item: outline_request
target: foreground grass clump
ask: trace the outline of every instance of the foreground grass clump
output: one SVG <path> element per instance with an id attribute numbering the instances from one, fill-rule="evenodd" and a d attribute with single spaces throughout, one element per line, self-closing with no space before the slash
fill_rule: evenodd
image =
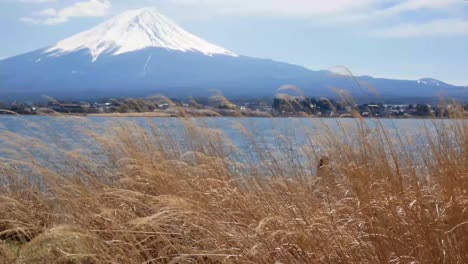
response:
<path id="1" fill-rule="evenodd" d="M 126 124 L 114 127 L 105 133 L 83 132 L 89 148 L 82 150 L 64 148 L 26 136 L 5 132 L 0 135 L 3 156 L 0 162 L 0 212 L 0 259 L 6 263 L 468 263 L 468 121 L 462 118 L 436 123 L 417 137 L 425 142 L 417 145 L 409 138 L 391 132 L 379 124 L 371 127 L 367 121 L 358 118 L 351 127 L 338 121 L 334 129 L 324 124 L 322 135 L 309 138 L 310 143 L 295 147 L 295 138 L 283 133 L 277 134 L 274 147 L 258 140 L 244 126 L 238 128 L 251 142 L 251 153 L 240 152 L 221 132 L 196 125 L 188 120 L 173 133 L 161 129 L 151 122 L 147 125 Z"/>

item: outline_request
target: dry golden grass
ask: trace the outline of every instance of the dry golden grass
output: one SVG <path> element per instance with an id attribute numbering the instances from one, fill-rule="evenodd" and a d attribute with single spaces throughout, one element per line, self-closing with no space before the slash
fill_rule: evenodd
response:
<path id="1" fill-rule="evenodd" d="M 468 123 L 463 115 L 450 120 L 435 123 L 435 131 L 422 133 L 429 144 L 418 146 L 413 144 L 410 152 L 411 139 L 392 134 L 377 122 L 377 127 L 369 127 L 368 122 L 357 118 L 353 130 L 338 121 L 336 129 L 323 124 L 325 133 L 319 137 L 320 150 L 308 146 L 286 151 L 294 139 L 280 133 L 277 137 L 277 148 L 265 148 L 265 143 L 255 141 L 251 131 L 239 125 L 239 130 L 251 139 L 256 158 L 235 148 L 221 132 L 196 125 L 188 120 L 183 120 L 183 145 L 172 134 L 159 130 L 155 123 L 145 128 L 131 123 L 113 127 L 104 134 L 87 132 L 93 154 L 61 149 L 14 134 L 2 133 L 0 139 L 9 158 L 0 158 L 0 263 L 104 263 L 468 263 Z M 67 162 L 58 164 L 52 159 L 35 159 L 38 152 L 61 156 Z M 317 169 L 318 160 L 325 155 L 329 157 L 329 162 L 322 162 Z"/>

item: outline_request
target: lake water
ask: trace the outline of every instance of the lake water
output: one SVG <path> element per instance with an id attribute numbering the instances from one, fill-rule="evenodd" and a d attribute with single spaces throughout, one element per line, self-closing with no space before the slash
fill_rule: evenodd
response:
<path id="1" fill-rule="evenodd" d="M 192 151 L 193 144 L 190 140 L 190 132 L 185 128 L 195 126 L 195 131 L 204 135 L 209 139 L 221 135 L 226 150 L 224 155 L 234 162 L 259 162 L 263 160 L 263 166 L 269 167 L 262 153 L 271 153 L 266 159 L 277 159 L 284 164 L 284 174 L 295 173 L 296 166 L 303 166 L 312 157 L 306 153 L 305 149 L 312 149 L 315 153 L 327 155 L 326 140 L 332 134 L 339 140 L 343 139 L 343 135 L 349 136 L 351 140 L 358 138 L 354 136 L 360 123 L 355 119 L 268 118 L 196 118 L 187 120 L 176 118 L 136 118 L 82 117 L 0 116 L 0 159 L 4 159 L 7 163 L 13 160 L 28 160 L 33 156 L 39 163 L 53 166 L 64 170 L 68 168 L 69 159 L 64 152 L 79 152 L 95 159 L 98 166 L 105 163 L 105 156 L 100 152 L 96 142 L 89 134 L 110 136 L 117 127 L 131 135 L 133 126 L 143 127 L 150 135 L 152 127 L 157 126 L 156 138 L 161 135 L 160 141 L 166 143 L 166 136 L 170 138 L 167 142 L 178 142 L 178 147 L 174 152 L 181 154 Z M 442 124 L 451 124 L 449 120 L 388 119 L 375 120 L 368 119 L 364 122 L 367 126 L 366 138 L 379 135 L 376 131 L 381 126 L 387 131 L 390 137 L 403 139 L 403 144 L 395 141 L 399 147 L 403 146 L 407 151 L 417 153 L 410 158 L 413 160 L 418 159 L 418 154 L 430 149 L 426 135 L 435 135 L 435 128 Z M 454 148 L 458 147 L 454 141 Z M 359 142 L 350 142 L 357 145 Z"/>
<path id="2" fill-rule="evenodd" d="M 195 118 L 189 120 L 206 130 L 211 129 L 222 131 L 228 140 L 243 151 L 250 151 L 252 138 L 273 148 L 278 145 L 278 140 L 291 141 L 291 148 L 307 145 L 316 148 L 321 148 L 317 138 L 331 131 L 340 132 L 340 128 L 344 128 L 351 133 L 355 130 L 357 122 L 355 119 L 320 119 L 298 118 Z M 152 123 L 157 125 L 160 130 L 172 135 L 183 145 L 186 135 L 182 133 L 185 121 L 177 118 L 144 118 L 76 117 L 10 116 L 0 116 L 0 132 L 9 132 L 35 139 L 71 150 L 82 146 L 84 137 L 83 131 L 88 129 L 99 134 L 106 134 L 109 129 L 118 126 L 128 126 L 132 124 L 137 124 L 144 127 L 149 127 Z M 372 120 L 370 119 L 366 121 L 371 129 L 381 126 L 385 127 L 390 134 L 417 141 L 421 139 L 421 135 L 426 134 L 426 129 L 433 130 L 435 124 L 448 121 L 444 120 L 390 119 Z M 249 136 L 246 135 L 245 130 L 249 131 Z"/>
<path id="3" fill-rule="evenodd" d="M 57 139 L 75 141 L 81 137 L 80 132 L 84 129 L 91 129 L 98 133 L 105 133 L 107 129 L 120 125 L 137 124 L 143 126 L 153 123 L 169 133 L 176 133 L 185 124 L 180 118 L 142 118 L 102 117 L 56 117 L 34 116 L 0 116 L 0 132 L 6 131 L 37 138 L 50 142 Z M 277 135 L 294 136 L 298 142 L 305 143 L 308 136 L 326 133 L 326 128 L 333 130 L 339 129 L 339 124 L 351 130 L 356 124 L 356 119 L 334 119 L 330 118 L 324 119 L 298 118 L 194 118 L 189 120 L 203 128 L 216 129 L 221 131 L 237 145 L 242 146 L 246 136 L 238 127 L 243 126 L 255 137 L 271 141 Z M 404 137 L 415 136 L 424 133 L 426 128 L 432 130 L 435 124 L 449 121 L 443 120 L 415 119 L 382 119 L 378 120 L 368 119 L 367 122 L 370 128 L 377 128 L 380 124 L 391 132 L 398 133 Z"/>

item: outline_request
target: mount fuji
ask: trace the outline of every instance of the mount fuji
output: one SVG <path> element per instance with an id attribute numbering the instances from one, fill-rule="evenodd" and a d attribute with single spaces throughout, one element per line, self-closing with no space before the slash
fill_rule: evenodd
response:
<path id="1" fill-rule="evenodd" d="M 331 88 L 349 89 L 354 96 L 370 96 L 363 89 L 359 88 L 355 79 L 332 74 L 328 71 L 313 71 L 301 66 L 265 59 L 261 59 L 238 55 L 231 51 L 208 42 L 186 31 L 152 7 L 125 12 L 89 30 L 82 32 L 48 47 L 6 59 L 0 60 L 0 99 L 13 100 L 25 98 L 34 99 L 43 94 L 61 98 L 87 98 L 133 96 L 145 96 L 157 93 L 173 96 L 191 96 L 209 95 L 212 90 L 219 90 L 227 96 L 273 96 L 279 87 L 286 84 L 293 84 L 299 87 L 309 96 L 332 96 L 336 93 Z M 381 79 L 364 76 L 356 78 L 360 82 L 364 82 L 376 88 L 380 95 L 385 98 L 410 98 L 435 97 L 438 93 L 459 98 L 468 98 L 467 89 L 451 85 L 429 78 L 417 80 L 399 80 Z"/>

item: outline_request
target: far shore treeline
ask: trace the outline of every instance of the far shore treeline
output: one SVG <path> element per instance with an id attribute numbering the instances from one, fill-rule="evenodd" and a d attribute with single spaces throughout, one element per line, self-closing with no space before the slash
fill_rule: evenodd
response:
<path id="1" fill-rule="evenodd" d="M 39 115 L 64 114 L 85 115 L 136 116 L 176 117 L 204 116 L 265 117 L 353 117 L 357 112 L 360 116 L 367 117 L 398 118 L 425 117 L 442 118 L 447 117 L 447 113 L 455 108 L 463 108 L 464 112 L 468 111 L 468 103 L 461 103 L 454 100 L 440 100 L 434 104 L 422 103 L 417 100 L 413 103 L 389 103 L 384 100 L 375 100 L 364 103 L 358 103 L 345 99 L 333 99 L 287 95 L 282 94 L 272 98 L 238 98 L 234 100 L 229 100 L 220 94 L 210 97 L 189 98 L 185 99 L 169 98 L 160 95 L 143 98 L 133 98 L 101 99 L 93 101 L 63 100 L 57 100 L 48 97 L 36 102 L 0 102 L 0 114 Z"/>

